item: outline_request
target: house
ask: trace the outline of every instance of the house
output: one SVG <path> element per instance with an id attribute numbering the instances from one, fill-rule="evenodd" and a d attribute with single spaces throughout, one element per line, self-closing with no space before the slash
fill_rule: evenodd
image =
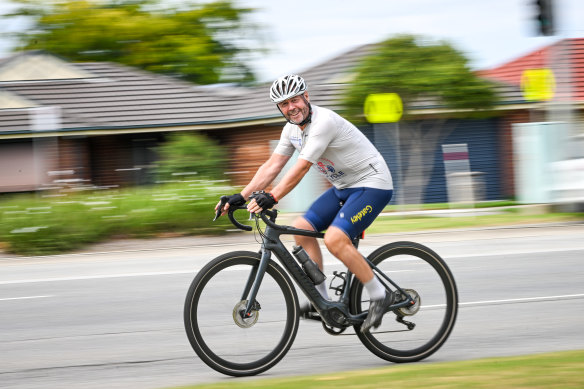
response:
<path id="1" fill-rule="evenodd" d="M 230 132 L 243 133 L 251 129 L 280 126 L 282 120 L 269 103 L 261 98 L 261 91 L 197 86 L 174 79 L 110 63 L 69 63 L 51 55 L 39 52 L 26 52 L 0 62 L 0 191 L 5 192 L 34 190 L 52 185 L 75 182 L 107 187 L 147 181 L 150 167 L 156 158 L 152 149 L 162 141 L 167 133 L 178 131 L 222 132 L 228 137 Z M 238 143 L 236 134 L 232 141 Z"/>
<path id="2" fill-rule="evenodd" d="M 573 209 L 572 205 L 584 204 L 584 38 L 571 38 L 562 40 L 527 54 L 494 68 L 478 72 L 483 77 L 510 85 L 522 87 L 531 103 L 528 109 L 515 112 L 507 116 L 502 131 L 504 137 L 501 147 L 507 155 L 515 157 L 504 162 L 521 182 L 510 186 L 519 188 L 515 194 L 522 202 L 539 202 L 569 205 L 566 209 Z M 532 101 L 529 89 L 540 89 L 539 93 L 548 94 L 549 100 Z M 528 125 L 515 125 L 515 142 L 511 139 L 513 123 L 532 123 Z M 514 177 L 508 174 L 506 176 L 509 180 Z"/>
<path id="3" fill-rule="evenodd" d="M 47 53 L 39 52 L 24 52 L 0 62 L 0 193 L 31 191 L 67 186 L 104 188 L 152 182 L 152 167 L 157 158 L 155 149 L 170 133 L 181 131 L 205 133 L 229 147 L 232 160 L 231 177 L 236 184 L 243 184 L 251 178 L 261 160 L 270 152 L 270 140 L 277 140 L 285 120 L 269 100 L 267 86 L 252 88 L 236 88 L 225 86 L 201 86 L 112 63 L 70 63 Z M 322 94 L 316 86 L 311 91 L 316 102 Z"/>
<path id="4" fill-rule="evenodd" d="M 268 84 L 250 88 L 222 86 L 201 86 L 112 63 L 70 63 L 44 52 L 25 52 L 0 61 L 0 192 L 30 191 L 62 185 L 86 185 L 109 187 L 150 182 L 152 167 L 156 160 L 155 148 L 172 132 L 183 131 L 203 132 L 229 147 L 232 163 L 230 172 L 235 184 L 246 184 L 279 137 L 284 120 L 267 97 Z M 514 62 L 483 72 L 482 76 L 496 81 L 503 102 L 497 107 L 499 116 L 488 119 L 452 122 L 453 130 L 442 144 L 467 144 L 472 171 L 480 172 L 485 188 L 480 198 L 492 200 L 514 196 L 512 124 L 543 120 L 549 103 L 528 101 L 524 98 L 517 77 L 503 77 L 509 68 L 527 68 L 533 65 L 528 61 L 520 65 Z M 365 45 L 349 51 L 301 73 L 308 83 L 313 104 L 339 109 L 344 86 L 351 80 L 353 68 L 361 58 L 375 49 L 375 45 Z M 397 186 L 401 185 L 406 163 L 415 163 L 408 150 L 400 150 L 391 134 L 393 130 L 380 126 L 368 126 L 361 129 L 379 148 L 393 171 Z M 435 151 L 435 160 L 423 202 L 447 202 L 442 150 Z M 429 101 L 421 103 L 413 109 L 418 118 L 448 111 L 443 107 Z M 582 40 L 565 40 L 571 45 L 582 47 Z"/>

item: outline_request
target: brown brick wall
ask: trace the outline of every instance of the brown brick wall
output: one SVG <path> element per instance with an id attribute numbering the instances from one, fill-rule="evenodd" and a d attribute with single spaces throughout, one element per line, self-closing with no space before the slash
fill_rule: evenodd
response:
<path id="1" fill-rule="evenodd" d="M 91 167 L 93 178 L 93 184 L 101 186 L 110 186 L 115 185 L 122 186 L 131 184 L 133 180 L 133 171 L 123 170 L 119 170 L 133 168 L 131 140 L 127 137 L 123 136 L 98 136 L 90 139 L 89 146 L 91 157 Z"/>
<path id="2" fill-rule="evenodd" d="M 240 129 L 233 131 L 228 131 L 222 132 L 222 138 L 230 151 L 229 169 L 233 184 L 240 186 L 246 185 L 250 181 L 257 170 L 269 157 L 271 153 L 270 144 L 270 140 L 279 140 L 282 129 L 282 126 L 263 126 L 249 129 Z"/>
<path id="3" fill-rule="evenodd" d="M 88 148 L 88 143 L 87 138 L 83 137 L 78 138 L 62 138 L 59 140 L 58 153 L 58 170 L 62 172 L 59 176 L 59 178 L 84 180 L 85 183 L 90 183 L 86 180 L 91 180 L 91 173 Z M 69 171 L 73 174 L 64 174 Z"/>

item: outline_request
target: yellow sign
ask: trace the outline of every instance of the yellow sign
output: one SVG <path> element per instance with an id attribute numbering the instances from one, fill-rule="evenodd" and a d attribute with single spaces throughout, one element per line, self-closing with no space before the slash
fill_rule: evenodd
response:
<path id="1" fill-rule="evenodd" d="M 524 98 L 528 101 L 544 101 L 551 100 L 554 95 L 556 85 L 554 75 L 551 69 L 545 68 L 541 68 L 539 69 L 527 69 L 522 73 L 521 82 L 521 90 L 522 88 Z"/>
<path id="2" fill-rule="evenodd" d="M 373 123 L 380 123 L 395 122 L 399 121 L 403 113 L 402 101 L 398 94 L 394 93 L 384 93 L 380 94 L 371 94 L 367 96 L 364 105 L 364 113 L 368 122 Z"/>

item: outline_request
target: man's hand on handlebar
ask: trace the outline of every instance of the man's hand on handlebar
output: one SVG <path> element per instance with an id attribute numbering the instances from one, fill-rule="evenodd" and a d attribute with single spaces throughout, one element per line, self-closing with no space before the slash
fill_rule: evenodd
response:
<path id="1" fill-rule="evenodd" d="M 263 191 L 259 191 L 253 193 L 250 197 L 251 201 L 247 206 L 248 211 L 252 213 L 258 213 L 264 210 L 270 209 L 279 202 L 276 199 L 271 193 Z"/>
<path id="2" fill-rule="evenodd" d="M 274 196 L 270 193 L 262 191 L 258 191 L 253 193 L 250 197 L 251 200 L 247 206 L 248 211 L 252 213 L 258 213 L 264 210 L 270 209 L 278 202 Z M 239 192 L 230 196 L 221 196 L 219 203 L 215 207 L 216 214 L 214 220 L 216 220 L 219 216 L 224 215 L 229 211 L 230 207 L 238 207 L 246 204 L 246 200 Z"/>
<path id="3" fill-rule="evenodd" d="M 229 196 L 222 196 L 219 203 L 218 202 L 215 208 L 216 214 L 215 219 L 222 215 L 226 214 L 230 206 L 240 206 L 245 204 L 246 202 L 245 198 L 239 193 L 237 193 Z"/>

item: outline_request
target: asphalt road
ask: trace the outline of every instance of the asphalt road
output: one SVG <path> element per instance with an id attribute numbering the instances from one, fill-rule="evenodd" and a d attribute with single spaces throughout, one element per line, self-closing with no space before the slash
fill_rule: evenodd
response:
<path id="1" fill-rule="evenodd" d="M 194 275 L 209 259 L 227 251 L 243 249 L 256 250 L 257 245 L 251 235 L 236 235 L 230 238 L 181 238 L 152 241 L 122 241 L 94 247 L 85 253 L 35 258 L 0 257 L 0 388 L 105 388 L 144 389 L 233 380 L 212 370 L 202 363 L 191 349 L 183 329 L 182 311 L 185 294 Z M 397 234 L 368 236 L 360 245 L 365 254 L 377 246 L 394 240 L 414 240 L 428 245 L 445 258 L 457 280 L 461 304 L 457 324 L 447 344 L 424 363 L 580 349 L 584 347 L 584 224 L 423 233 L 402 236 Z M 287 376 L 392 366 L 372 354 L 360 344 L 356 336 L 329 336 L 317 322 L 302 322 L 294 346 L 280 363 L 259 377 Z M 340 268 L 334 258 L 326 257 L 327 274 Z"/>

